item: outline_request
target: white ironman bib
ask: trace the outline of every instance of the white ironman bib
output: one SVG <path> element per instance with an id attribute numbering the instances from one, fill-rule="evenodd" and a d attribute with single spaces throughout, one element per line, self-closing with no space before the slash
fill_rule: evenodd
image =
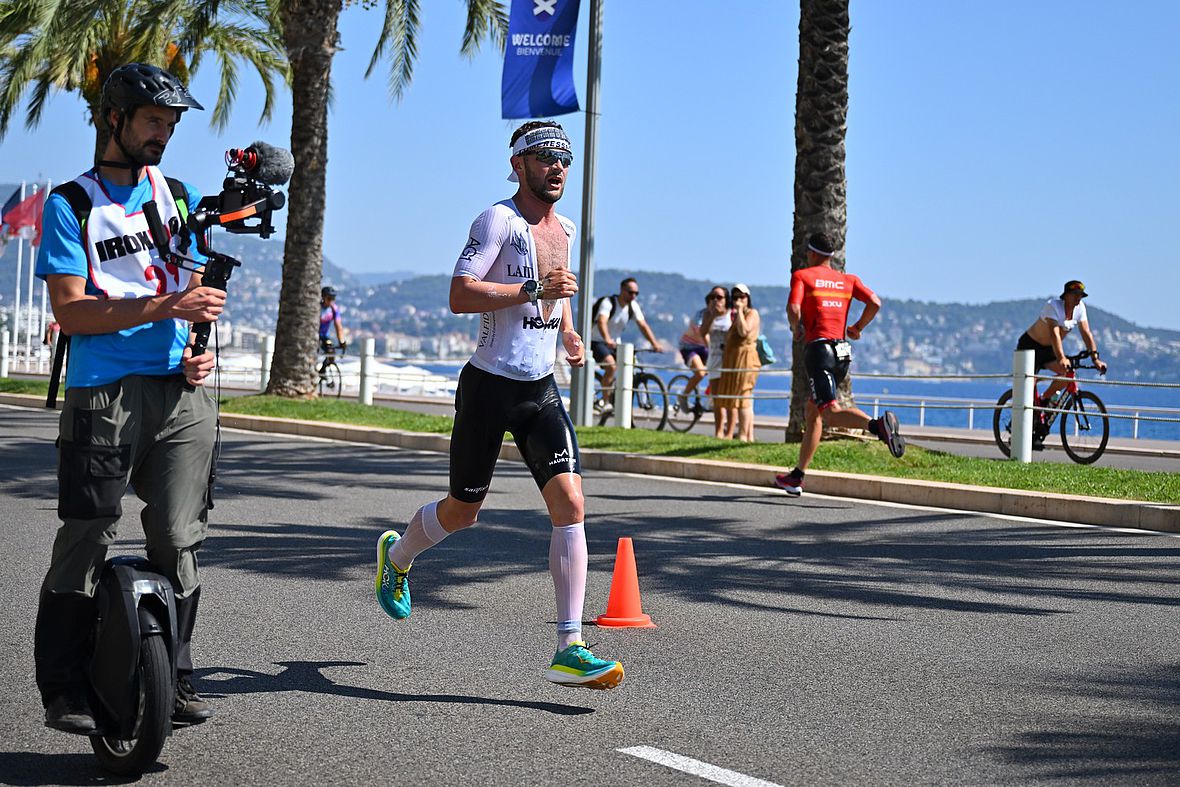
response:
<path id="1" fill-rule="evenodd" d="M 128 214 L 124 205 L 112 201 L 98 181 L 88 174 L 76 179 L 91 199 L 92 207 L 84 229 L 84 246 L 87 255 L 90 282 L 110 299 L 132 299 L 179 291 L 188 288 L 191 272 L 162 261 L 151 240 L 146 218 L 142 210 Z M 172 250 L 177 251 L 181 221 L 179 210 L 163 176 L 156 167 L 145 167 L 155 201 Z"/>
<path id="2" fill-rule="evenodd" d="M 490 373 L 520 381 L 538 380 L 552 373 L 556 359 L 557 339 L 567 299 L 555 299 L 522 304 L 482 313 L 477 348 L 470 361 L 473 366 Z M 527 280 L 542 278 L 548 271 L 538 271 L 535 242 L 528 223 L 518 212 L 513 201 L 509 198 L 480 213 L 472 224 L 468 242 L 461 253 L 452 274 L 487 282 L 519 284 Z M 567 269 L 576 227 L 569 219 L 559 215 L 558 219 L 567 235 Z"/>

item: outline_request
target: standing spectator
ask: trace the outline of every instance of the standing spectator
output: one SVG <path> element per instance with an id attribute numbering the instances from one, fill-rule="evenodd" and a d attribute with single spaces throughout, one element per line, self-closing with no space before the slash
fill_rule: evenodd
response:
<path id="1" fill-rule="evenodd" d="M 728 291 L 723 286 L 714 286 L 706 298 L 706 306 L 701 319 L 700 334 L 707 339 L 708 351 L 706 370 L 709 381 L 709 392 L 716 394 L 720 381 L 724 349 L 726 336 L 732 323 Z M 732 434 L 734 426 L 728 423 L 731 411 L 719 406 L 714 398 L 712 407 L 714 415 L 715 438 L 724 438 L 727 429 Z"/>
<path id="2" fill-rule="evenodd" d="M 753 307 L 748 286 L 738 283 L 733 286 L 730 296 L 733 306 L 731 310 L 732 323 L 726 337 L 723 358 L 723 369 L 714 404 L 729 410 L 729 419 L 725 439 L 733 439 L 736 418 L 737 439 L 746 442 L 753 442 L 753 403 L 752 394 L 761 364 L 756 347 L 757 338 L 761 332 L 760 315 Z"/>

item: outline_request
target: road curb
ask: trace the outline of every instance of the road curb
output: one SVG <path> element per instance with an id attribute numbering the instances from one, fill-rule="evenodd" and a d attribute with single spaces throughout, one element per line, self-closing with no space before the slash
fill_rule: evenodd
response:
<path id="1" fill-rule="evenodd" d="M 813 470 L 807 474 L 808 492 L 868 500 L 921 505 L 967 511 L 1020 516 L 1083 524 L 1133 528 L 1165 532 L 1180 532 L 1180 506 L 1047 493 Z M 771 487 L 776 473 L 786 470 L 781 467 L 701 459 L 663 457 L 585 449 L 581 453 L 583 468 L 705 481 Z M 445 453 L 449 451 L 450 435 L 420 433 L 389 429 L 222 413 L 222 424 L 230 428 L 360 442 Z M 499 457 L 512 461 L 522 461 L 515 446 L 505 442 Z"/>
<path id="2" fill-rule="evenodd" d="M 1180 506 L 1174 505 L 1079 496 L 812 470 L 807 475 L 807 492 L 867 500 L 930 506 L 958 510 L 1019 516 L 1082 524 L 1143 529 L 1164 532 L 1180 532 Z M 704 481 L 773 487 L 775 474 L 787 468 L 727 461 L 664 457 L 585 449 L 581 453 L 583 468 Z M 449 452 L 450 436 L 382 428 L 247 415 L 222 412 L 220 421 L 226 428 L 365 443 L 444 453 Z M 43 405 L 42 397 L 16 394 L 0 394 L 0 403 L 29 407 Z M 500 455 L 503 460 L 521 461 L 516 446 L 505 442 Z"/>

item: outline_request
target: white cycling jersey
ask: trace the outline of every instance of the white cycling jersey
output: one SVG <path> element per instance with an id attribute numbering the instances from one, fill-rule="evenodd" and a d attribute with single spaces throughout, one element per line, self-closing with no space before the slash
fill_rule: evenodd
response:
<path id="1" fill-rule="evenodd" d="M 478 344 L 470 363 L 481 370 L 511 379 L 524 381 L 540 379 L 553 372 L 563 309 L 568 308 L 566 298 L 522 304 L 482 313 Z M 453 276 L 465 276 L 481 281 L 516 284 L 532 279 L 540 279 L 547 271 L 538 271 L 535 241 L 529 226 L 510 198 L 494 205 L 479 215 L 472 224 L 468 241 L 457 261 Z M 575 233 L 575 225 L 568 218 L 556 215 L 567 236 L 567 269 Z"/>

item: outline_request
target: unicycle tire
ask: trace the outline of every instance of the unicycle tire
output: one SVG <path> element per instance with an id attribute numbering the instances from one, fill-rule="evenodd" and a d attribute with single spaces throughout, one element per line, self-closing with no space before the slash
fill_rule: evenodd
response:
<path id="1" fill-rule="evenodd" d="M 120 776 L 140 776 L 156 762 L 171 730 L 171 717 L 175 700 L 175 687 L 173 683 L 169 654 L 163 637 L 156 634 L 143 637 L 141 641 L 139 667 L 136 675 L 139 695 L 134 737 L 128 740 L 92 734 L 90 741 L 97 759 L 104 770 Z"/>

